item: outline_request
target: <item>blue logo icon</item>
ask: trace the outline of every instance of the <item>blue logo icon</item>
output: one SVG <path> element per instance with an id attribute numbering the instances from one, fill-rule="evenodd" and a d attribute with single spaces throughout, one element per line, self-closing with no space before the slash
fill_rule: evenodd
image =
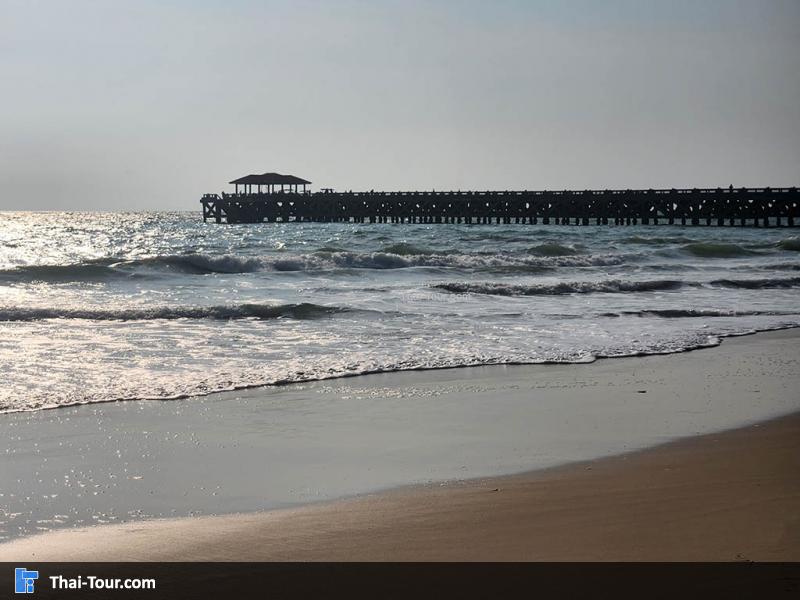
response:
<path id="1" fill-rule="evenodd" d="M 31 571 L 24 568 L 15 568 L 15 593 L 26 593 L 30 594 L 34 593 L 34 583 L 37 578 L 38 580 L 39 575 L 38 571 Z"/>

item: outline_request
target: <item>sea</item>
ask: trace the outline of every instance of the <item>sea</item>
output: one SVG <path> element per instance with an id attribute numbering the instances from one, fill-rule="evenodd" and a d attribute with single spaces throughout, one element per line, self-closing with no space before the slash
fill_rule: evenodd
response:
<path id="1" fill-rule="evenodd" d="M 591 362 L 600 358 L 678 352 L 719 344 L 722 337 L 800 325 L 800 239 L 795 229 L 733 227 L 288 223 L 221 225 L 203 222 L 199 211 L 122 213 L 0 212 L 0 412 L 28 411 L 118 400 L 166 400 L 202 396 L 222 391 L 392 371 L 506 364 Z"/>

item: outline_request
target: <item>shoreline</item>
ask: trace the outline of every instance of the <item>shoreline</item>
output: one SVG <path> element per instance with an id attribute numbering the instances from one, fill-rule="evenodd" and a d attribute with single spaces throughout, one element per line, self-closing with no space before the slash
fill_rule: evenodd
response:
<path id="1" fill-rule="evenodd" d="M 719 347 L 727 340 L 800 329 L 800 324 L 790 324 L 770 328 L 733 333 L 713 334 L 720 341 L 677 350 L 642 352 L 608 356 L 604 355 L 596 356 L 590 361 L 575 361 L 511 362 L 470 364 L 443 366 L 402 368 L 391 370 L 377 370 L 354 373 L 347 373 L 326 378 L 312 379 L 305 379 L 267 383 L 235 385 L 230 388 L 212 391 L 204 394 L 184 394 L 166 397 L 122 398 L 114 398 L 28 408 L 0 410 L 0 415 L 8 414 L 27 413 L 88 406 L 134 402 L 182 401 L 205 398 L 212 398 L 218 395 L 227 395 L 239 392 L 245 392 L 336 381 L 362 377 L 411 373 L 422 373 L 443 371 L 500 367 L 581 365 L 590 364 L 600 361 L 675 355 L 680 355 Z"/>
<path id="2" fill-rule="evenodd" d="M 51 532 L 0 544 L 0 561 L 26 560 L 107 562 L 126 561 L 604 561 L 800 561 L 800 411 L 787 415 L 726 431 L 674 440 L 654 447 L 516 474 L 407 486 L 334 501 L 263 512 L 146 521 Z"/>
<path id="3" fill-rule="evenodd" d="M 221 516 L 141 520 L 76 529 L 58 529 L 0 544 L 0 559 L 103 560 L 539 560 L 800 560 L 800 431 L 796 346 L 800 337 L 796 329 L 736 337 L 708 350 L 703 361 L 688 360 L 685 353 L 651 356 L 557 367 L 489 367 L 470 374 L 473 384 L 441 373 L 419 378 L 408 372 L 359 377 L 364 393 L 387 394 L 389 382 L 430 380 L 430 389 L 440 391 L 457 380 L 466 398 L 484 407 L 476 387 L 497 383 L 496 393 L 518 395 L 524 403 L 507 405 L 512 411 L 527 406 L 520 384 L 531 383 L 539 403 L 552 396 L 552 409 L 537 407 L 531 415 L 529 437 L 554 436 L 547 447 L 556 453 L 600 436 L 592 445 L 554 461 L 546 453 L 535 460 L 525 459 L 520 469 L 499 469 L 510 474 L 428 478 L 442 483 L 404 483 L 372 486 L 370 491 L 346 493 L 277 510 L 232 510 Z M 729 522 L 687 544 L 643 544 L 625 536 L 625 531 L 648 531 L 658 539 L 652 525 L 668 514 L 664 529 L 677 535 L 674 524 L 694 514 L 691 531 L 714 522 L 713 514 L 728 514 Z M 616 524 L 617 544 L 594 545 L 576 541 L 609 534 L 596 529 L 604 523 Z M 520 545 L 524 527 L 538 531 L 549 541 L 547 548 Z M 748 544 L 731 554 L 735 544 L 712 545 L 737 529 Z M 708 407 L 724 400 L 736 409 L 721 422 Z M 634 428 L 644 425 L 662 433 L 635 441 Z M 550 420 L 555 413 L 567 415 L 561 431 L 550 431 Z M 595 409 L 591 401 L 615 399 L 621 403 L 608 415 L 609 405 Z M 338 399 L 355 389 L 339 382 L 330 386 Z M 629 520 L 637 507 L 648 503 L 649 511 L 623 526 L 619 519 Z M 782 410 L 760 408 L 762 401 L 782 398 Z M 500 413 L 478 412 L 476 424 L 486 429 L 485 417 L 498 418 Z M 587 478 L 604 474 L 606 481 L 587 488 Z M 783 544 L 775 543 L 775 527 L 785 527 Z M 698 520 L 696 509 L 705 506 L 710 517 Z M 771 526 L 772 542 L 758 537 Z M 668 480 L 669 473 L 686 475 L 686 479 Z M 454 406 L 460 411 L 469 408 L 464 399 Z M 379 546 L 382 539 L 393 540 L 391 548 Z M 747 510 L 751 509 L 770 504 L 771 511 Z M 615 434 L 629 437 L 628 442 L 612 439 Z M 643 410 L 644 414 L 634 419 L 629 413 Z M 581 399 L 573 409 L 564 403 Z"/>

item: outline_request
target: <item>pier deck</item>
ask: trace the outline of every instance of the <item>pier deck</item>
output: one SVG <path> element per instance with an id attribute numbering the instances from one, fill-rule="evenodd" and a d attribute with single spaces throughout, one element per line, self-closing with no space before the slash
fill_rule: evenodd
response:
<path id="1" fill-rule="evenodd" d="M 598 225 L 656 225 L 663 224 L 733 226 L 798 226 L 800 193 L 796 187 L 786 188 L 741 188 L 555 191 L 337 192 L 327 191 L 312 193 L 294 192 L 207 194 L 201 199 L 204 221 L 210 220 L 219 223 L 305 222 L 407 223 L 506 223 Z"/>

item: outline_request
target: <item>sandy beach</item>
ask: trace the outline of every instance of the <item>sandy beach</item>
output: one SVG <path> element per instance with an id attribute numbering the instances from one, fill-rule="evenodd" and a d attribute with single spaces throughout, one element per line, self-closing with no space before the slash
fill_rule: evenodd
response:
<path id="1" fill-rule="evenodd" d="M 612 383 L 622 381 L 631 394 L 650 399 L 666 397 L 674 407 L 683 407 L 687 396 L 692 400 L 698 429 L 705 409 L 726 396 L 749 408 L 781 399 L 784 415 L 722 431 L 692 435 L 688 432 L 666 443 L 651 443 L 649 449 L 629 451 L 515 475 L 426 484 L 284 510 L 179 519 L 160 519 L 57 531 L 22 538 L 0 545 L 1 560 L 230 560 L 800 560 L 800 416 L 789 409 L 798 404 L 797 330 L 789 330 L 726 340 L 721 347 L 676 355 L 608 360 L 585 366 L 518 368 L 542 385 L 549 374 L 561 378 L 568 371 L 593 384 L 586 389 L 560 388 L 556 395 L 579 396 L 583 402 L 602 402 L 602 395 L 621 393 Z M 666 420 L 653 404 L 651 415 Z M 396 374 L 421 379 L 426 374 Z"/>
<path id="2" fill-rule="evenodd" d="M 52 533 L 0 546 L 0 560 L 97 561 L 302 561 L 309 560 L 402 561 L 521 560 L 576 561 L 630 560 L 637 561 L 800 561 L 800 414 L 766 423 L 664 445 L 655 449 L 535 473 L 440 486 L 420 487 L 331 504 L 263 514 L 157 521 Z"/>

